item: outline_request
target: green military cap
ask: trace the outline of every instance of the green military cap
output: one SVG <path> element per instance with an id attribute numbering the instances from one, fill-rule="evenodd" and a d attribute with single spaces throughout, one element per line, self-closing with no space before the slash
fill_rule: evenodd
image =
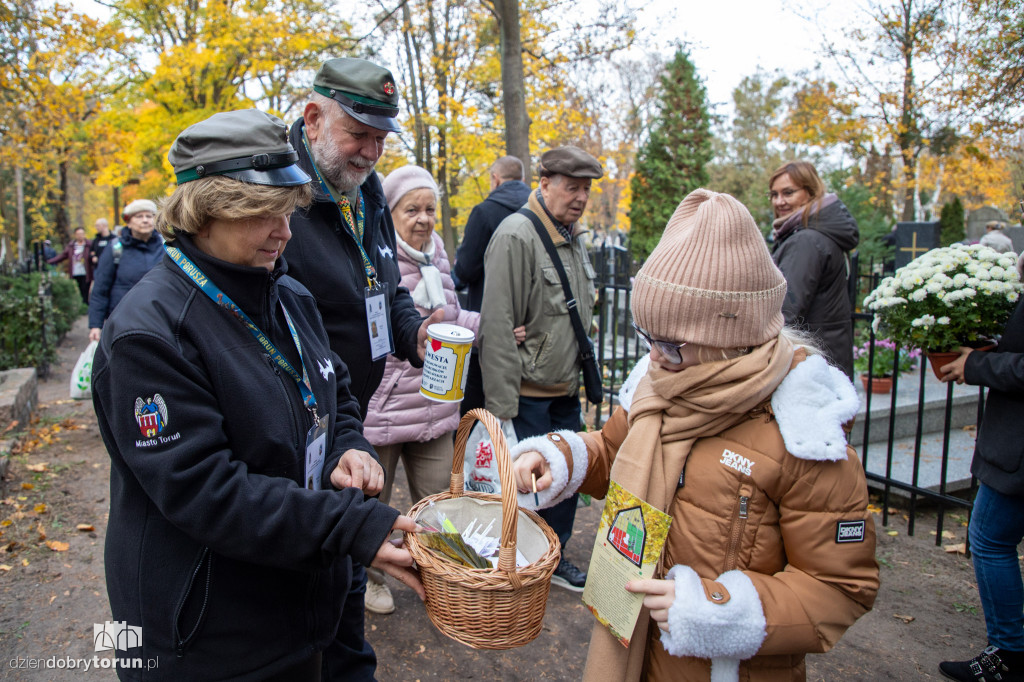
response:
<path id="1" fill-rule="evenodd" d="M 298 156 L 288 139 L 287 126 L 279 118 L 255 109 L 247 109 L 216 114 L 187 128 L 178 135 L 168 153 L 168 159 L 172 165 L 179 185 L 196 179 L 217 175 L 224 175 L 240 181 L 254 184 L 278 186 L 293 186 L 307 183 L 312 180 L 296 163 Z"/>
<path id="2" fill-rule="evenodd" d="M 366 60 L 353 58 L 336 58 L 324 62 L 314 78 L 314 91 L 337 101 L 346 113 L 356 120 L 379 130 L 394 132 L 402 131 L 396 120 L 399 111 L 398 95 L 393 76 L 389 70 Z"/>
<path id="3" fill-rule="evenodd" d="M 540 160 L 540 175 L 547 176 L 558 174 L 576 178 L 585 178 L 598 179 L 603 176 L 603 168 L 597 159 L 585 151 L 575 146 L 564 146 L 544 152 Z"/>

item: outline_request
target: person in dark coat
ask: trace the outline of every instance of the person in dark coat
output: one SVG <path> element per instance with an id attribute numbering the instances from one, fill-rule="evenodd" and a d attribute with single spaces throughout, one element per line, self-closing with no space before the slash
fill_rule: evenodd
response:
<path id="1" fill-rule="evenodd" d="M 852 309 L 848 286 L 851 268 L 848 253 L 859 244 L 859 231 L 856 221 L 835 194 L 826 193 L 824 184 L 812 164 L 805 161 L 791 161 L 779 167 L 772 175 L 769 182 L 769 195 L 775 216 L 772 233 L 774 244 L 772 258 L 785 277 L 788 285 L 783 311 L 786 324 L 806 329 L 817 336 L 832 363 L 853 379 L 853 342 Z"/>
<path id="2" fill-rule="evenodd" d="M 940 671 L 948 678 L 959 681 L 1024 679 L 1024 591 L 1017 548 L 1024 537 L 1024 438 L 1020 417 L 1024 412 L 1024 303 L 1023 299 L 1016 307 L 995 350 L 986 352 L 962 346 L 959 359 L 941 368 L 944 382 L 955 381 L 989 388 L 983 419 L 979 429 L 971 471 L 980 482 L 969 523 L 969 537 L 978 588 L 986 625 L 988 646 L 971 660 L 941 662 Z M 1019 259 L 1018 271 L 1023 270 Z"/>
<path id="3" fill-rule="evenodd" d="M 110 230 L 108 221 L 104 218 L 100 218 L 95 221 L 94 226 L 96 235 L 92 241 L 92 261 L 94 269 L 98 264 L 99 258 L 108 245 L 114 238 Z"/>
<path id="4" fill-rule="evenodd" d="M 485 200 L 473 208 L 465 227 L 462 243 L 457 250 L 453 276 L 457 290 L 466 287 L 468 291 L 466 310 L 479 312 L 482 306 L 485 277 L 484 266 L 484 256 L 490 240 L 498 226 L 507 216 L 523 207 L 529 198 L 530 188 L 524 181 L 524 168 L 521 160 L 510 155 L 497 160 L 490 168 L 490 193 Z M 463 401 L 460 405 L 460 415 L 465 415 L 469 410 L 484 406 L 483 382 L 480 367 L 478 350 L 474 348 L 471 353 Z"/>
<path id="5" fill-rule="evenodd" d="M 124 208 L 123 217 L 127 225 L 123 230 L 119 239 L 113 240 L 104 251 L 100 258 L 90 296 L 89 313 L 90 341 L 98 341 L 105 321 L 130 289 L 153 267 L 163 258 L 163 239 L 155 230 L 156 203 L 141 198 L 130 203 Z"/>
<path id="6" fill-rule="evenodd" d="M 314 78 L 314 91 L 299 120 L 291 126 L 290 141 L 299 154 L 298 164 L 313 180 L 314 195 L 311 205 L 295 210 L 290 219 L 292 234 L 288 260 L 291 274 L 314 294 L 331 346 L 351 370 L 351 393 L 358 401 L 362 417 L 384 374 L 388 354 L 422 368 L 428 325 L 443 320 L 443 309 L 424 319 L 419 313 L 408 290 L 401 286 L 394 224 L 374 166 L 383 153 L 386 136 L 401 129 L 397 122 L 399 95 L 391 72 L 363 59 L 339 58 L 324 62 Z M 364 593 L 368 600 L 382 595 L 366 591 L 365 569 L 354 567 L 353 588 L 346 600 L 346 611 L 334 645 L 324 652 L 324 679 L 373 680 L 377 657 L 364 637 Z"/>
<path id="7" fill-rule="evenodd" d="M 67 275 L 74 280 L 78 286 L 83 303 L 89 304 L 89 290 L 93 277 L 93 271 L 91 253 L 91 244 L 86 238 L 84 228 L 75 228 L 74 237 L 67 245 L 62 253 L 47 261 L 51 264 L 67 261 Z"/>
<path id="8" fill-rule="evenodd" d="M 95 359 L 93 393 L 100 430 L 111 457 L 111 507 L 104 560 L 120 678 L 135 680 L 321 680 L 321 652 L 332 642 L 341 621 L 353 560 L 371 563 L 423 593 L 408 551 L 387 540 L 393 530 L 416 531 L 416 522 L 372 498 L 383 486 L 384 473 L 361 429 L 358 405 L 349 392 L 348 368 L 331 349 L 312 294 L 288 275 L 282 254 L 290 236 L 288 217 L 294 206 L 310 201 L 309 177 L 297 167 L 283 121 L 256 109 L 217 114 L 182 131 L 167 154 L 179 182 L 174 194 L 164 202 L 157 220 L 168 241 L 165 257 L 125 297 L 107 321 Z M 144 671 L 126 667 L 135 657 L 157 663 Z"/>

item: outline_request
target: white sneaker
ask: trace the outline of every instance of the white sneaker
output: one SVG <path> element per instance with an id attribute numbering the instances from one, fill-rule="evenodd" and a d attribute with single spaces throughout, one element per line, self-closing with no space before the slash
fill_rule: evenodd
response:
<path id="1" fill-rule="evenodd" d="M 391 593 L 387 585 L 368 581 L 364 601 L 365 609 L 373 613 L 385 615 L 394 612 L 396 607 Z"/>

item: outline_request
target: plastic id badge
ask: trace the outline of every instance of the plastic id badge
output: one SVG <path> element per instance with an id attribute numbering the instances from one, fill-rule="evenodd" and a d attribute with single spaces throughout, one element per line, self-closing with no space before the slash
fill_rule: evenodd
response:
<path id="1" fill-rule="evenodd" d="M 371 353 L 371 359 L 375 361 L 389 354 L 394 352 L 394 346 L 392 332 L 390 324 L 390 312 L 387 297 L 387 283 L 379 283 L 371 287 L 366 287 L 364 295 Z"/>
<path id="2" fill-rule="evenodd" d="M 322 489 L 321 483 L 323 467 L 325 459 L 326 439 L 329 419 L 325 417 L 312 427 L 307 434 L 305 452 L 305 488 L 313 490 L 318 490 Z"/>

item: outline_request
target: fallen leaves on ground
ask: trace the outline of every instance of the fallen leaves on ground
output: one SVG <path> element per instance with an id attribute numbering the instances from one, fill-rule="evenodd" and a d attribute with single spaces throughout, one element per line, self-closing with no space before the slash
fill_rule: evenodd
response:
<path id="1" fill-rule="evenodd" d="M 58 552 L 68 551 L 70 547 L 69 543 L 57 541 L 47 541 L 45 544 L 52 550 Z"/>
<path id="2" fill-rule="evenodd" d="M 91 524 L 79 523 L 76 527 L 77 530 L 83 532 L 93 532 L 95 529 L 93 525 Z"/>
<path id="3" fill-rule="evenodd" d="M 949 544 L 942 546 L 947 553 L 966 554 L 966 543 L 957 543 L 955 544 Z"/>
<path id="4" fill-rule="evenodd" d="M 11 455 L 26 455 L 38 448 L 61 441 L 59 434 L 63 431 L 79 430 L 85 427 L 69 416 L 60 422 L 43 426 L 35 426 L 29 429 L 27 434 L 18 441 L 11 450 Z"/>
<path id="5" fill-rule="evenodd" d="M 915 617 L 913 616 L 897 614 L 893 614 L 894 617 L 902 621 L 906 624 L 914 621 Z"/>

